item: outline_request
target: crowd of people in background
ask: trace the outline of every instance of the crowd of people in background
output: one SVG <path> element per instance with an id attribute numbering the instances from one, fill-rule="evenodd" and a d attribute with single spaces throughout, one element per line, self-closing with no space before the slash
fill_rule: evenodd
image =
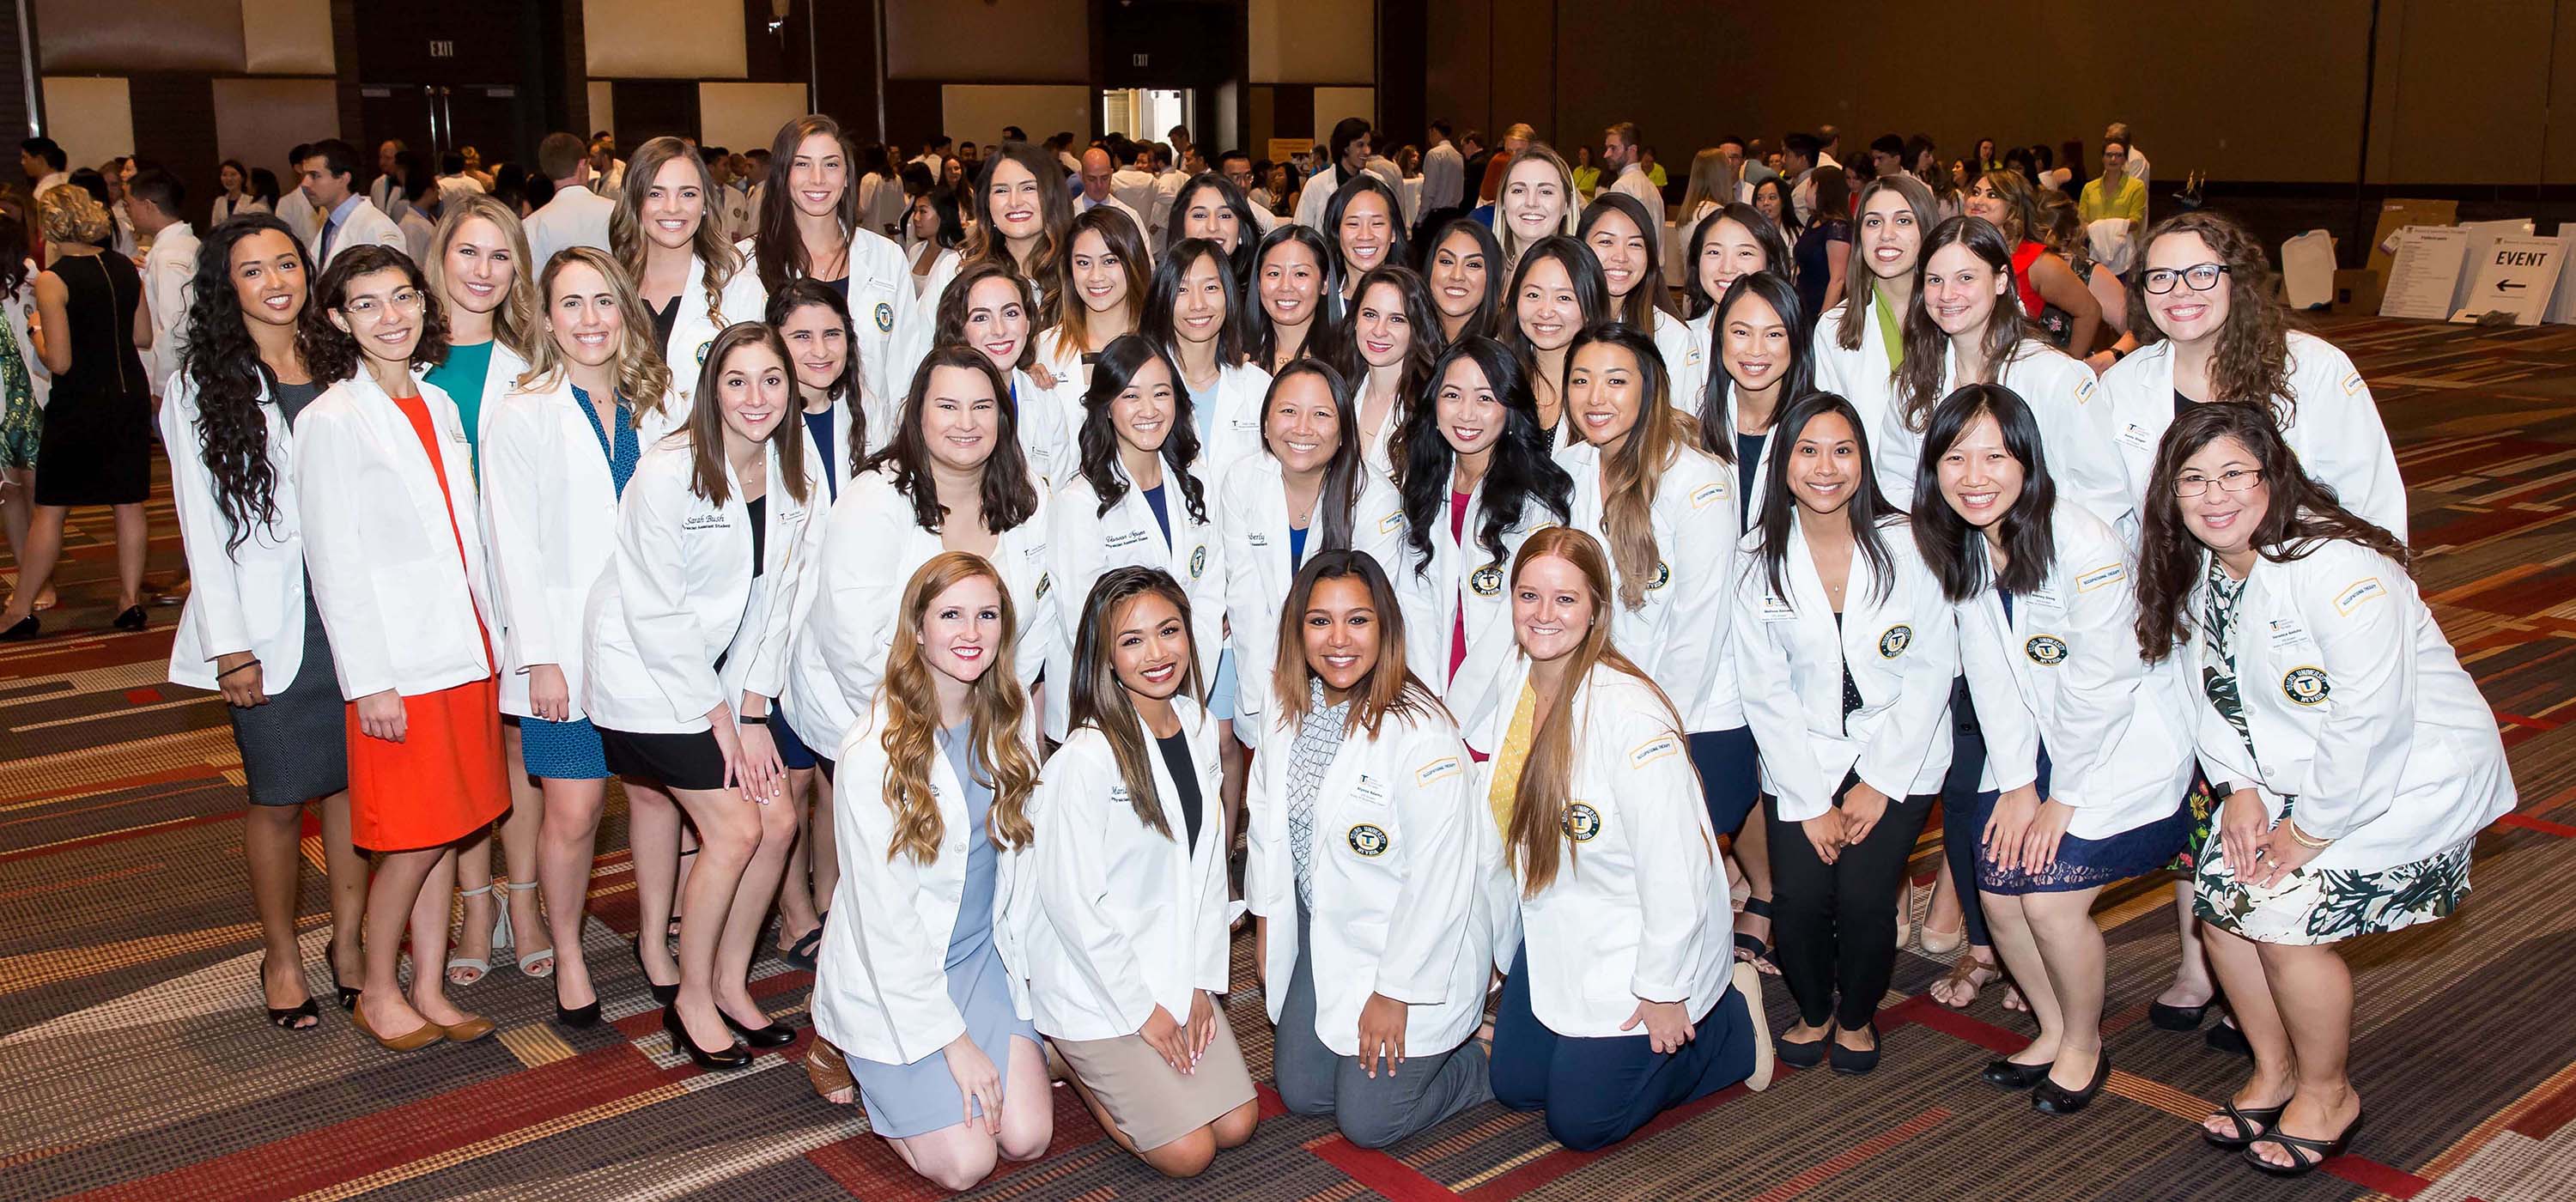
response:
<path id="1" fill-rule="evenodd" d="M 1833 127 L 1698 149 L 1676 179 L 1629 121 L 1573 148 L 1432 122 L 1419 149 L 1353 118 L 1286 162 L 1165 138 L 930 140 L 910 156 L 811 114 L 751 150 L 553 133 L 523 163 L 326 138 L 291 150 L 292 184 L 229 160 L 211 202 L 130 158 L 74 172 L 47 138 L 22 146 L 31 192 L 0 194 L 0 240 L 31 251 L 0 278 L 7 532 L 20 565 L 0 639 L 39 638 L 68 510 L 114 508 L 120 629 L 146 626 L 142 517 L 157 419 L 190 568 L 169 674 L 223 696 L 253 801 L 245 833 L 268 1023 L 315 1027 L 295 930 L 300 816 L 319 807 L 331 885 L 334 1000 L 394 1052 L 490 1037 L 468 1000 L 504 966 L 548 984 L 568 1030 L 604 1015 L 583 930 L 607 781 L 623 783 L 640 925 L 631 949 L 676 1051 L 714 1072 L 795 1040 L 748 985 L 762 956 L 814 973 L 808 1077 L 931 1182 L 962 1189 L 1049 1143 L 1049 1057 L 1118 1146 L 1179 1177 L 1255 1136 L 1255 1088 L 1217 995 L 1262 991 L 1280 1099 L 1378 1148 L 1489 1100 L 1537 1111 L 1568 1147 L 1612 1145 L 1671 1107 L 1796 1065 L 1865 1075 L 1883 1058 L 1875 1019 L 1901 946 L 1956 959 L 1932 995 L 1953 1008 L 1997 988 L 2030 1029 L 1979 1077 L 2064 1116 L 2104 1090 L 2102 889 L 2172 872 L 2181 953 L 2151 1018 L 2251 1060 L 2202 1135 L 2270 1173 L 2301 1174 L 2347 1147 L 2364 1113 L 2346 1068 L 2355 1001 L 2341 942 L 2450 915 L 2467 891 L 2470 839 L 2515 799 L 2493 718 L 2412 584 L 2404 484 L 2366 383 L 2339 349 L 2295 327 L 2261 246 L 2215 212 L 2153 213 L 2147 155 L 2114 123 L 2099 155 L 1888 135 L 1848 152 Z M 1906 860 L 1937 814 L 1947 851 L 1920 927 Z M 1775 1035 L 1761 975 L 1781 976 L 1796 1011 Z M 1229 931 L 1250 926 L 1253 980 L 1230 972 Z"/>

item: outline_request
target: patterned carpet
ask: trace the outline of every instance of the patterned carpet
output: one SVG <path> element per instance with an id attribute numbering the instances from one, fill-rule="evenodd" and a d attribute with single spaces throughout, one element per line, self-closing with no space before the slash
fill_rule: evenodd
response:
<path id="1" fill-rule="evenodd" d="M 2576 328 L 2495 331 L 2345 319 L 2323 330 L 2358 359 L 2383 405 L 2412 494 L 2422 587 L 2504 722 L 2524 806 L 2480 838 L 2472 896 L 2456 920 L 2364 942 L 2352 951 L 2361 996 L 2353 1074 L 2374 1116 L 2354 1154 L 2295 1184 L 2262 1177 L 2200 1144 L 2192 1124 L 2236 1084 L 2241 1063 L 2142 1021 L 2175 951 L 2166 890 L 2152 881 L 2107 896 L 2099 916 L 2110 935 L 2112 1093 L 2079 1117 L 2047 1121 L 1972 1076 L 2028 1029 L 1989 994 L 1963 1014 L 1918 997 L 1944 966 L 1910 952 L 1899 966 L 1882 1070 L 1861 1080 L 1793 1072 L 1760 1097 L 1732 1092 L 1680 1109 L 1617 1149 L 1584 1155 L 1553 1145 L 1539 1119 L 1488 1105 L 1381 1154 L 1347 1145 L 1327 1122 L 1270 1114 L 1256 1138 L 1195 1182 L 1166 1183 L 1117 1150 L 1060 1087 L 1054 1148 L 975 1192 L 985 1198 L 1314 1200 L 2119 1198 L 2561 1200 L 2576 1196 L 2576 1031 L 2560 1006 L 2576 994 L 2576 726 Z M 634 922 L 622 805 L 612 800 L 587 941 L 611 1022 L 583 1033 L 550 1024 L 551 989 L 506 967 L 456 997 L 504 1023 L 496 1041 L 399 1058 L 380 1051 L 335 1010 L 315 1032 L 280 1033 L 259 1021 L 255 932 L 242 882 L 240 773 L 218 701 L 161 680 L 175 609 L 157 608 L 149 633 L 104 634 L 114 588 L 105 512 L 78 513 L 53 637 L 0 655 L 0 1082 L 0 1198 L 251 1199 L 931 1198 L 853 1113 L 812 1099 L 792 1047 L 743 1073 L 703 1076 L 671 1053 L 622 941 Z M 326 932 L 317 834 L 303 896 L 309 981 L 328 995 L 319 952 Z M 800 1027 L 808 978 L 764 958 L 756 988 Z M 1258 1077 L 1270 1053 L 1257 993 L 1246 987 L 1229 1004 Z M 164 496 L 153 510 L 155 578 L 176 576 L 179 540 Z"/>

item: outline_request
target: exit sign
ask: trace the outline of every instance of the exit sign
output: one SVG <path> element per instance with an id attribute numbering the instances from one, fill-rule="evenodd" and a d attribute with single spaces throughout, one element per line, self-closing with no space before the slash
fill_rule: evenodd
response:
<path id="1" fill-rule="evenodd" d="M 455 44 L 453 40 L 430 40 L 429 45 L 429 55 L 433 58 L 453 58 L 455 54 Z"/>

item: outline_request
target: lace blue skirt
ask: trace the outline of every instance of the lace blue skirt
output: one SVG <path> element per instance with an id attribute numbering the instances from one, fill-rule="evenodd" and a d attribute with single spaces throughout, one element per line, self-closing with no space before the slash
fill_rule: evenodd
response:
<path id="1" fill-rule="evenodd" d="M 2152 823 L 2096 841 L 2069 835 L 2061 838 L 2054 862 L 2037 872 L 2024 868 L 2005 870 L 1981 846 L 1976 856 L 1979 891 L 2006 896 L 2073 891 L 2097 887 L 2165 869 L 2190 835 L 2194 816 L 2185 799 L 2178 799 L 2174 812 Z M 1981 830 L 1997 796 L 1990 791 L 1975 795 L 1979 811 L 1972 830 Z"/>

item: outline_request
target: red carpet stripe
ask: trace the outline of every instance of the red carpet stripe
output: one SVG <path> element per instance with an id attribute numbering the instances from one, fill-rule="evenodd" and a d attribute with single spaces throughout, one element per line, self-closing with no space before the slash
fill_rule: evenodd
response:
<path id="1" fill-rule="evenodd" d="M 1786 1202 L 1930 1129 L 1951 1117 L 1952 1111 L 1937 1107 L 1922 1113 L 1890 1130 L 1863 1142 L 1750 1198 L 1746 1202 Z"/>
<path id="2" fill-rule="evenodd" d="M 1308 1150 L 1320 1159 L 1339 1169 L 1351 1178 L 1393 1202 L 1453 1202 L 1459 1195 L 1405 1163 L 1381 1151 L 1359 1148 L 1337 1133 L 1306 1145 Z"/>

